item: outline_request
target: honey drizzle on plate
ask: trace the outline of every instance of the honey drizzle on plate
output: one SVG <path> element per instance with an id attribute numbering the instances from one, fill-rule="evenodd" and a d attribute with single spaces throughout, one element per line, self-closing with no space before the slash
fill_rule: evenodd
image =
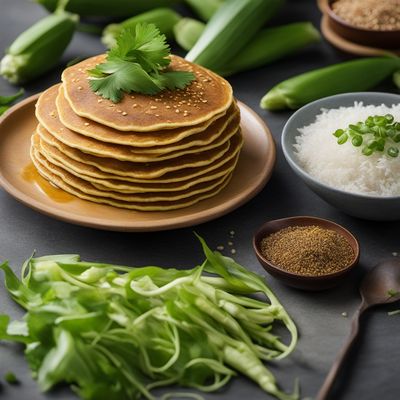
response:
<path id="1" fill-rule="evenodd" d="M 33 163 L 29 163 L 28 165 L 24 167 L 21 173 L 22 178 L 26 181 L 32 183 L 43 193 L 52 200 L 61 203 L 69 202 L 75 199 L 74 196 L 55 186 L 42 177 L 36 168 Z"/>

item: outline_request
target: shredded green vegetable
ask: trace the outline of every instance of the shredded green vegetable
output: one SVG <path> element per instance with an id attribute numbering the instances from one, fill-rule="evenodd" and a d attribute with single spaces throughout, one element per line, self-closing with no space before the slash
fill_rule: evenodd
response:
<path id="1" fill-rule="evenodd" d="M 59 382 L 68 382 L 82 399 L 110 400 L 145 398 L 151 400 L 156 398 L 151 392 L 154 388 L 177 385 L 208 392 L 220 389 L 238 372 L 245 374 L 268 393 L 282 400 L 297 400 L 299 395 L 297 388 L 292 394 L 286 394 L 278 388 L 274 377 L 262 361 L 282 359 L 294 349 L 297 341 L 297 330 L 292 320 L 278 300 L 261 278 L 238 264 L 232 259 L 210 250 L 200 237 L 206 259 L 201 266 L 184 270 L 152 266 L 137 268 L 81 261 L 78 255 L 55 255 L 28 259 L 23 266 L 20 281 L 6 262 L 0 266 L 5 274 L 6 287 L 15 301 L 28 311 L 22 321 L 11 321 L 7 315 L 0 315 L 0 339 L 24 343 L 26 359 L 42 391 L 47 391 Z M 278 324 L 283 324 L 292 336 L 288 345 L 270 331 Z M 183 395 L 170 393 L 164 399 Z M 199 394 L 188 394 L 193 398 L 199 399 Z"/>

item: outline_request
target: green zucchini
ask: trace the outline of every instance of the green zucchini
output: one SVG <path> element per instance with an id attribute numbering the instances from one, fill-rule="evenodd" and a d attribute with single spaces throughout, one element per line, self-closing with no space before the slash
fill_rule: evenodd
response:
<path id="1" fill-rule="evenodd" d="M 225 68 L 227 63 L 237 55 L 260 29 L 278 10 L 283 4 L 284 0 L 226 0 L 219 8 L 207 24 L 203 33 L 195 45 L 186 56 L 187 60 L 197 63 L 213 70 L 217 70 Z"/>
<path id="2" fill-rule="evenodd" d="M 181 1 L 178 0 L 69 0 L 66 6 L 65 10 L 84 16 L 93 16 L 116 17 L 129 17 L 159 7 L 169 7 Z M 53 12 L 57 7 L 59 0 L 34 0 L 38 3 L 44 6 L 49 11 Z"/>
<path id="3" fill-rule="evenodd" d="M 123 29 L 128 28 L 134 28 L 139 23 L 150 23 L 156 25 L 160 32 L 170 38 L 173 36 L 173 27 L 180 21 L 181 17 L 177 12 L 170 8 L 160 7 L 162 8 L 156 8 L 150 11 L 136 15 L 118 24 L 110 24 L 104 28 L 102 38 L 102 42 L 109 48 L 113 47 L 116 43 L 117 38 Z"/>
<path id="4" fill-rule="evenodd" d="M 308 103 L 321 98 L 339 93 L 363 91 L 373 88 L 374 86 L 400 69 L 400 57 L 388 56 L 386 57 L 374 57 L 366 58 L 340 63 L 323 68 L 317 69 L 291 78 L 280 83 L 274 87 L 261 99 L 260 106 L 265 109 L 272 110 L 278 110 L 287 108 L 296 109 Z"/>

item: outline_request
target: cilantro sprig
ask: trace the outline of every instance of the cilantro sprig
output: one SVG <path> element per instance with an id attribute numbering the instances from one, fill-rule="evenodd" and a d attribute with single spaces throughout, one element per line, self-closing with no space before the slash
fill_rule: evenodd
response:
<path id="1" fill-rule="evenodd" d="M 136 92 L 149 95 L 153 95 L 165 89 L 182 89 L 195 79 L 194 73 L 187 71 L 171 71 L 167 69 L 171 61 L 170 56 L 170 48 L 166 42 L 166 38 L 154 24 L 138 24 L 133 28 L 124 29 L 118 38 L 116 46 L 108 51 L 106 61 L 97 65 L 94 69 L 88 70 L 90 88 L 96 93 L 107 99 L 117 103 L 122 99 L 124 93 Z"/>

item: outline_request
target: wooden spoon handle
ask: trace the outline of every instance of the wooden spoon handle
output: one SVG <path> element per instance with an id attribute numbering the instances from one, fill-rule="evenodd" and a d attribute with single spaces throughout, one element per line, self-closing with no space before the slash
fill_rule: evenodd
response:
<path id="1" fill-rule="evenodd" d="M 358 335 L 359 331 L 359 325 L 360 317 L 367 307 L 363 301 L 359 307 L 356 311 L 353 317 L 351 326 L 351 330 L 350 334 L 348 338 L 334 362 L 323 384 L 316 397 L 316 400 L 327 400 L 330 391 L 336 378 L 338 373 L 344 362 L 348 353 L 356 339 Z"/>

